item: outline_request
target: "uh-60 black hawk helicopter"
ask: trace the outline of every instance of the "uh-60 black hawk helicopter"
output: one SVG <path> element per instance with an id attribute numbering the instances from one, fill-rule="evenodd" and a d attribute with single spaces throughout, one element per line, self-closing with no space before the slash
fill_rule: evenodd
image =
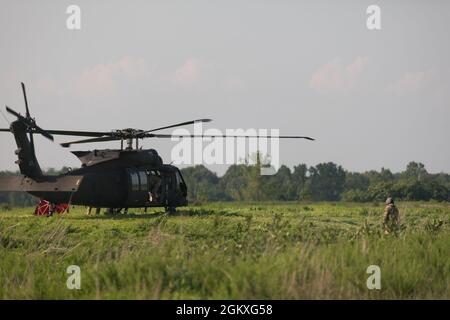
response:
<path id="1" fill-rule="evenodd" d="M 25 87 L 21 82 L 25 103 L 26 114 L 24 116 L 6 106 L 7 112 L 18 118 L 11 124 L 9 129 L 0 129 L 0 132 L 12 132 L 18 148 L 15 152 L 18 158 L 17 163 L 21 171 L 21 176 L 0 176 L 0 191 L 17 191 L 26 192 L 42 200 L 34 213 L 50 215 L 55 211 L 64 212 L 71 205 L 78 205 L 96 209 L 98 214 L 101 208 L 107 208 L 110 213 L 117 213 L 122 210 L 126 211 L 131 208 L 164 207 L 166 211 L 173 212 L 178 207 L 187 205 L 187 187 L 179 168 L 164 162 L 155 149 L 139 149 L 139 139 L 150 138 L 170 138 L 174 135 L 154 133 L 158 131 L 193 124 L 197 122 L 209 122 L 211 119 L 202 119 L 184 122 L 148 130 L 125 129 L 108 132 L 59 130 L 44 130 L 37 125 L 35 119 L 30 116 Z M 60 144 L 64 147 L 76 144 L 111 141 L 121 141 L 121 148 L 116 150 L 71 151 L 82 163 L 82 167 L 57 176 L 44 175 L 36 158 L 33 134 L 40 134 L 53 141 L 53 135 L 90 137 Z M 205 138 L 230 137 L 250 137 L 238 135 L 176 135 L 176 137 Z M 294 138 L 315 140 L 309 137 L 299 136 L 280 136 L 276 138 Z M 269 136 L 253 136 L 251 137 L 272 138 Z"/>

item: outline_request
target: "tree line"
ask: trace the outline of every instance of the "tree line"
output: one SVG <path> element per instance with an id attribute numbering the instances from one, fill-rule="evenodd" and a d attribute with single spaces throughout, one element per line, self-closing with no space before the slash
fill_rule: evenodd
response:
<path id="1" fill-rule="evenodd" d="M 230 166 L 224 175 L 220 177 L 202 165 L 186 168 L 181 170 L 188 187 L 188 200 L 193 201 L 292 201 L 300 200 L 317 201 L 344 201 L 361 202 L 384 201 L 388 195 L 401 200 L 442 201 L 450 201 L 450 175 L 445 173 L 432 174 L 427 172 L 423 163 L 410 162 L 404 171 L 397 173 L 393 173 L 388 169 L 383 168 L 379 171 L 351 172 L 332 162 L 322 163 L 309 167 L 304 164 L 300 164 L 291 169 L 286 166 L 281 166 L 274 175 L 264 176 L 260 174 L 261 165 L 257 164 L 252 166 L 243 164 Z"/>
<path id="2" fill-rule="evenodd" d="M 188 188 L 188 201 L 193 202 L 224 201 L 296 201 L 300 200 L 315 201 L 339 201 L 364 202 L 384 201 L 389 195 L 397 199 L 413 201 L 427 201 L 431 200 L 442 201 L 450 201 L 450 175 L 445 173 L 430 174 L 422 163 L 410 162 L 403 172 L 393 173 L 388 169 L 383 168 L 379 171 L 373 170 L 360 173 L 347 171 L 340 166 L 332 162 L 322 163 L 309 167 L 304 164 L 300 164 L 291 169 L 284 165 L 279 168 L 274 175 L 260 175 L 261 165 L 258 160 L 255 165 L 242 164 L 230 166 L 224 175 L 220 177 L 202 165 L 180 169 Z M 26 193 L 18 192 L 0 192 L 0 204 L 7 206 L 31 206 L 36 204 L 36 199 Z M 60 170 L 49 169 L 45 174 L 56 174 L 67 171 L 67 167 Z M 0 175 L 9 174 L 19 174 L 2 171 Z"/>

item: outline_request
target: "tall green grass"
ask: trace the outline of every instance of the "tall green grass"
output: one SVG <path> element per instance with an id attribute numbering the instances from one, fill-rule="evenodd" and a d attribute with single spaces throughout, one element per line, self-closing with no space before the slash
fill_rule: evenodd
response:
<path id="1" fill-rule="evenodd" d="M 16 209 L 0 213 L 0 298 L 7 299 L 198 299 L 450 299 L 450 208 L 448 204 L 421 203 L 405 203 L 400 206 L 402 226 L 397 233 L 383 234 L 381 226 L 382 207 L 376 204 L 359 205 L 340 203 L 214 203 L 181 209 L 176 215 L 166 216 L 155 209 L 147 214 L 135 210 L 128 215 L 108 216 L 84 216 L 84 208 L 78 208 L 65 215 L 48 218 L 31 216 L 32 209 Z M 381 269 L 381 290 L 369 290 L 366 286 L 367 275 L 366 270 L 369 265 L 378 265 Z M 73 264 L 81 267 L 81 290 L 68 290 L 66 268 Z"/>

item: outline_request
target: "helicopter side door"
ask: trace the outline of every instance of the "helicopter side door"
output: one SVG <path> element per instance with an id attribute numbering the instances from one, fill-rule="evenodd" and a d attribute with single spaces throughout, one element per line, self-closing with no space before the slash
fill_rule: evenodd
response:
<path id="1" fill-rule="evenodd" d="M 162 203 L 167 207 L 172 207 L 187 205 L 186 196 L 187 189 L 181 174 L 178 169 L 170 166 L 169 165 L 166 169 L 161 171 L 161 176 L 163 180 L 163 199 Z"/>
<path id="2" fill-rule="evenodd" d="M 149 199 L 149 193 L 148 178 L 146 170 L 131 169 L 127 169 L 128 184 L 128 188 L 127 207 L 144 207 L 148 205 Z"/>

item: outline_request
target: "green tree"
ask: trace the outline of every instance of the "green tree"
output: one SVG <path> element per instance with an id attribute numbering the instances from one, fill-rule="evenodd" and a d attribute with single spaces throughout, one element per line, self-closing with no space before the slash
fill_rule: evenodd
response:
<path id="1" fill-rule="evenodd" d="M 401 174 L 401 176 L 407 179 L 416 180 L 420 181 L 421 180 L 425 178 L 426 178 L 427 174 L 428 174 L 423 163 L 417 162 L 411 161 L 413 162 L 409 162 L 407 166 L 405 171 Z"/>
<path id="2" fill-rule="evenodd" d="M 344 189 L 347 190 L 359 190 L 366 191 L 370 184 L 370 178 L 365 175 L 361 173 L 355 172 L 350 172 L 346 171 L 345 176 L 345 180 Z"/>
<path id="3" fill-rule="evenodd" d="M 302 190 L 305 188 L 307 180 L 308 168 L 306 164 L 300 164 L 296 166 L 295 165 L 291 178 L 292 176 L 292 183 L 294 190 L 295 194 L 293 200 L 297 200 L 302 198 L 301 195 Z"/>
<path id="4" fill-rule="evenodd" d="M 344 188 L 345 180 L 345 172 L 342 167 L 335 164 L 331 162 L 318 164 L 316 167 L 312 167 L 308 170 L 310 174 L 309 179 L 310 188 L 313 199 L 321 201 L 325 200 L 332 201 L 336 201 L 340 199 L 340 196 Z"/>
<path id="5" fill-rule="evenodd" d="M 198 165 L 193 167 L 185 168 L 181 170 L 185 181 L 188 187 L 188 199 L 191 201 L 212 201 L 220 199 L 220 191 L 218 187 L 219 179 L 216 174 L 212 172 L 202 165 Z"/>
<path id="6" fill-rule="evenodd" d="M 244 190 L 248 186 L 247 175 L 247 169 L 246 165 L 241 164 L 237 165 L 231 165 L 228 169 L 224 175 L 220 180 L 220 185 L 225 194 L 230 197 L 231 200 L 235 200 L 239 201 L 242 200 L 246 200 Z"/>
<path id="7" fill-rule="evenodd" d="M 275 175 L 269 176 L 264 176 L 264 186 L 263 184 L 264 191 L 264 195 L 265 199 L 270 200 L 279 200 L 281 201 L 298 199 L 298 195 L 296 186 L 293 182 L 293 178 L 290 169 L 286 166 L 282 165 L 278 170 Z"/>

